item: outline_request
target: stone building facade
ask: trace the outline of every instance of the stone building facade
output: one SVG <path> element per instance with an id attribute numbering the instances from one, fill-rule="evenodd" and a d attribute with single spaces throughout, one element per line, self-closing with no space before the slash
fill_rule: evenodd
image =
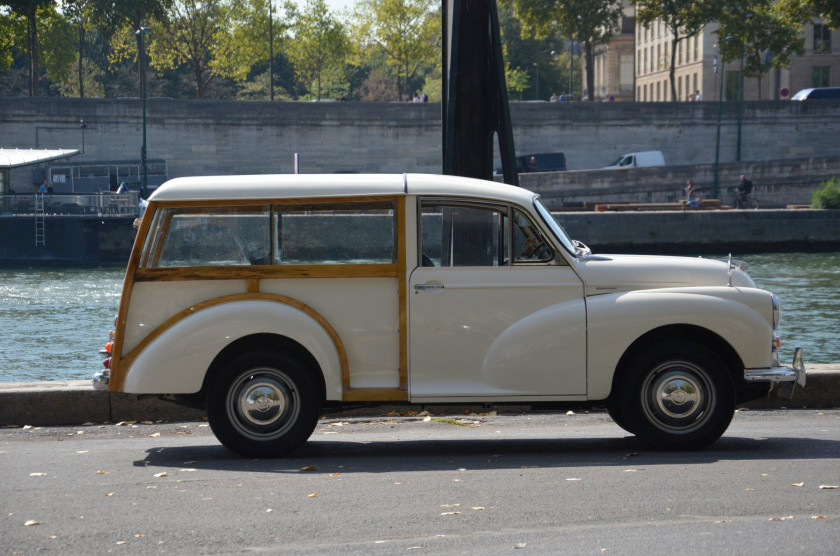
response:
<path id="1" fill-rule="evenodd" d="M 790 97 L 799 90 L 814 87 L 840 86 L 840 30 L 832 30 L 817 21 L 803 25 L 802 31 L 805 42 L 805 55 L 793 57 L 789 67 L 764 74 L 760 82 L 757 78 L 744 78 L 744 100 L 773 100 Z M 716 22 L 705 27 L 701 34 L 679 41 L 675 65 L 676 99 L 682 101 L 691 100 L 698 91 L 703 100 L 718 100 L 722 94 L 724 100 L 736 100 L 738 96 L 740 66 L 738 60 L 721 65 Z M 673 99 L 669 78 L 673 33 L 659 20 L 647 27 L 637 24 L 635 32 L 635 100 L 643 102 L 669 101 Z"/>

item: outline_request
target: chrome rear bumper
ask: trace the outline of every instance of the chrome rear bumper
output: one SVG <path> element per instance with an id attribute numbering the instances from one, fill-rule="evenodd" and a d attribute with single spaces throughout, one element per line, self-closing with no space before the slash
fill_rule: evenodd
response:
<path id="1" fill-rule="evenodd" d="M 790 367 L 786 366 L 779 366 L 762 369 L 753 369 L 745 370 L 744 375 L 745 380 L 751 382 L 758 382 L 763 381 L 774 382 L 793 382 L 803 388 L 806 386 L 806 372 L 804 366 L 802 348 L 796 346 L 792 363 Z"/>

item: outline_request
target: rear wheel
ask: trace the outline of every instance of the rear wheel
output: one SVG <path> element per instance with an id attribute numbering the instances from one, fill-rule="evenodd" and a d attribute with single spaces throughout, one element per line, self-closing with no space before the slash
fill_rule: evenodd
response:
<path id="1" fill-rule="evenodd" d="M 736 398 L 735 387 L 730 369 L 717 354 L 702 345 L 686 341 L 679 341 L 658 345 L 648 350 L 629 367 L 620 396 L 620 414 L 631 431 L 644 441 L 663 449 L 699 449 L 718 439 L 728 427 L 734 414 Z"/>
<path id="2" fill-rule="evenodd" d="M 288 454 L 306 441 L 316 426 L 320 411 L 320 397 L 310 369 L 294 358 L 282 353 L 260 352 L 240 356 L 232 360 L 210 385 L 207 395 L 207 413 L 212 430 L 222 444 L 232 451 L 247 457 L 276 457 Z"/>

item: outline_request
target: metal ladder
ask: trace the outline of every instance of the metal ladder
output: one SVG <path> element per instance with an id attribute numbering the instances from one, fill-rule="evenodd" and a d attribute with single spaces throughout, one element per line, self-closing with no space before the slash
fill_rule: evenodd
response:
<path id="1" fill-rule="evenodd" d="M 35 246 L 45 246 L 45 223 L 44 194 L 36 194 L 34 206 L 35 212 Z"/>

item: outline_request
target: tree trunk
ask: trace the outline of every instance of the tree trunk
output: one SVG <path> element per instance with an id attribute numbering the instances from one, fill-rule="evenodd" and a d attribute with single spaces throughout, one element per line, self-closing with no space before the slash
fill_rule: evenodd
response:
<path id="1" fill-rule="evenodd" d="M 587 87 L 587 97 L 589 101 L 594 101 L 594 54 L 591 42 L 589 41 L 584 41 L 585 55 L 585 68 Z"/>
<path id="2" fill-rule="evenodd" d="M 677 30 L 672 30 L 673 34 L 671 57 L 669 75 L 672 98 L 672 102 L 676 102 L 679 101 L 676 88 L 675 79 L 675 68 L 677 49 L 680 38 Z"/>
<path id="3" fill-rule="evenodd" d="M 78 68 L 79 90 L 79 97 L 84 99 L 84 67 L 83 63 L 84 51 L 84 44 L 85 32 L 84 25 L 81 21 L 79 24 L 79 51 Z"/>
<path id="4" fill-rule="evenodd" d="M 39 88 L 38 84 L 39 78 L 38 50 L 37 33 L 37 25 L 35 9 L 33 9 L 31 13 L 27 14 L 29 37 L 29 51 L 30 57 L 29 70 L 30 74 L 29 93 L 31 97 L 38 96 L 39 92 Z"/>

